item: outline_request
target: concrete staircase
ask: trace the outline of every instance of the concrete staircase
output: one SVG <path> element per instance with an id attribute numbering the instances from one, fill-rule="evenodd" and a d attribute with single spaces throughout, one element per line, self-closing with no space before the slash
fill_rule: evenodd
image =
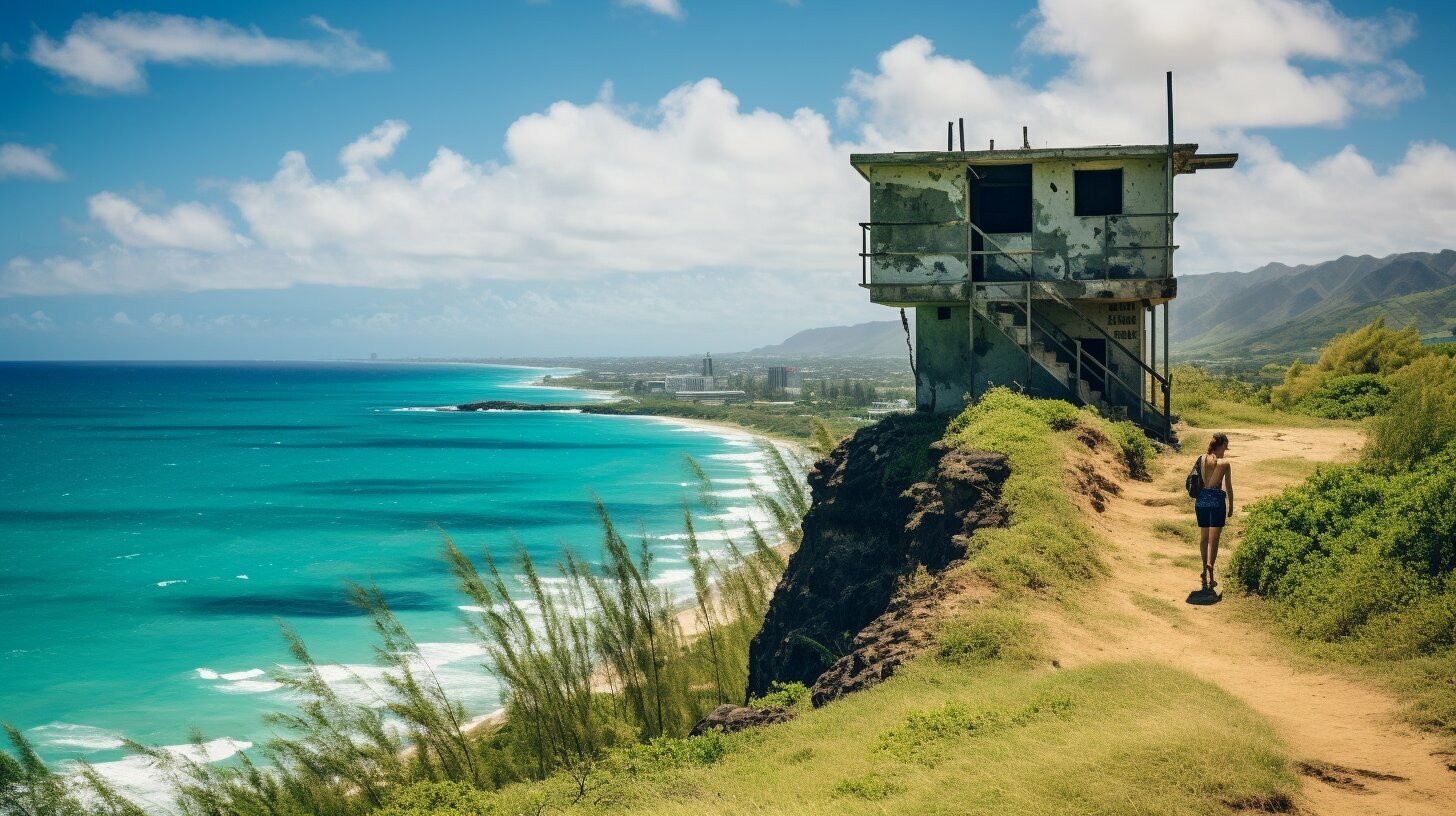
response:
<path id="1" fill-rule="evenodd" d="M 1103 416 L 1114 416 L 1125 414 L 1125 409 L 1114 408 L 1104 398 L 1102 392 L 1094 388 L 1088 380 L 1074 376 L 1073 366 L 1062 360 L 1042 342 L 1032 340 L 1030 327 L 1024 324 L 1024 312 L 1008 311 L 997 307 L 994 303 L 981 301 L 976 304 L 975 309 L 982 317 L 988 319 L 1010 338 L 1055 379 L 1073 393 L 1082 404 L 1095 406 Z M 1023 322 L 1018 324 L 1018 315 Z"/>

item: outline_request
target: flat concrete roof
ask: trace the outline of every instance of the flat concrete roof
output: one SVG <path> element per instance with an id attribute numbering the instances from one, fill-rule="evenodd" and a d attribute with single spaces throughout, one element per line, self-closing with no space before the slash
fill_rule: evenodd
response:
<path id="1" fill-rule="evenodd" d="M 850 163 L 868 180 L 867 167 L 886 165 L 945 165 L 1023 163 L 1058 160 L 1087 160 L 1133 158 L 1157 158 L 1167 156 L 1168 144 L 1150 145 L 1106 145 L 1058 148 L 1042 148 L 969 151 L 917 151 L 869 154 L 851 154 Z M 1219 169 L 1233 167 L 1238 154 L 1210 154 L 1195 156 L 1199 148 L 1197 143 L 1174 144 L 1175 173 L 1187 173 L 1202 169 Z"/>

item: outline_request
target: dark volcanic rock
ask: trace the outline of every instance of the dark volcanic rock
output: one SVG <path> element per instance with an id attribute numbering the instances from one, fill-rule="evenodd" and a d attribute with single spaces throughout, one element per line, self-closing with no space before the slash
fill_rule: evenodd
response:
<path id="1" fill-rule="evenodd" d="M 847 694 L 872 686 L 891 676 L 900 665 L 934 643 L 933 628 L 936 622 L 960 609 L 982 602 L 991 596 L 991 592 L 974 573 L 947 570 L 917 590 L 904 590 L 894 595 L 886 611 L 872 621 L 855 636 L 849 653 L 837 660 L 818 677 L 810 691 L 811 702 L 816 707 Z"/>
<path id="2" fill-rule="evenodd" d="M 697 736 L 715 729 L 730 733 L 754 727 L 789 721 L 796 716 L 795 711 L 782 707 L 752 708 L 727 704 L 723 704 L 714 709 L 692 728 L 690 735 Z"/>
<path id="3" fill-rule="evenodd" d="M 967 536 L 977 527 L 1005 525 L 1007 513 L 999 501 L 1000 487 L 1009 473 L 1003 456 L 938 444 L 945 420 L 918 415 L 895 416 L 861 430 L 816 465 L 808 476 L 814 503 L 805 521 L 803 542 L 791 559 L 770 603 L 763 626 L 750 647 L 748 693 L 764 695 L 773 681 L 797 681 L 810 686 L 841 656 L 856 650 L 856 635 L 887 611 L 902 579 L 923 566 L 932 576 L 965 554 Z M 881 679 L 908 655 L 889 660 L 872 659 L 868 663 L 884 668 L 870 672 Z M 929 472 L 930 481 L 913 484 Z"/>

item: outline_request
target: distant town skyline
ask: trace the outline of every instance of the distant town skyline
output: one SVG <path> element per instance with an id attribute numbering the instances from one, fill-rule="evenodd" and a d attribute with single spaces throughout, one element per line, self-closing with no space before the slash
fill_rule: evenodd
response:
<path id="1" fill-rule="evenodd" d="M 1178 179 L 1180 275 L 1456 246 L 1456 64 L 1449 58 L 1456 13 L 1439 2 L 1045 0 L 1026 4 L 646 0 L 450 3 L 413 8 L 329 0 L 304 6 L 277 2 L 189 4 L 11 3 L 0 10 L 0 305 L 0 359 L 466 357 L 733 352 L 777 342 L 802 329 L 886 319 L 859 287 L 858 222 L 866 216 L 865 184 L 848 164 L 849 152 L 944 148 L 945 121 L 965 116 L 969 145 L 1019 144 L 1023 124 L 1035 146 L 1163 141 L 1163 71 L 1176 72 L 1178 140 L 1242 154 L 1237 169 Z"/>

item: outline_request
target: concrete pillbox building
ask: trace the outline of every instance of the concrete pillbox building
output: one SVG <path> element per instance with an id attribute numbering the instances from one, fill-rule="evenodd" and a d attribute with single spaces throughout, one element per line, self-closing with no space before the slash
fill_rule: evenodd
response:
<path id="1" fill-rule="evenodd" d="M 1097 406 L 1105 415 L 1130 418 L 1163 439 L 1170 435 L 1170 390 L 1167 372 L 1167 303 L 1175 296 L 1173 179 L 1179 174 L 1234 166 L 1237 154 L 1200 155 L 1196 144 L 1173 144 L 1035 149 L 854 154 L 850 162 L 870 184 L 870 221 L 862 224 L 862 282 L 874 303 L 915 310 L 916 403 L 920 411 L 955 412 L 993 386 L 1007 386 L 1037 395 Z"/>

